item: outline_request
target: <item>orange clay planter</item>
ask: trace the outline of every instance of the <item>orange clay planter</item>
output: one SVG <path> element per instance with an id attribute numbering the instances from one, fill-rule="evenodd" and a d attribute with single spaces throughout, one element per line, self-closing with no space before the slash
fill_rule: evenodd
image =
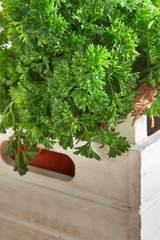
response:
<path id="1" fill-rule="evenodd" d="M 38 158 L 35 158 L 30 165 L 37 167 L 39 167 L 48 170 L 57 172 L 68 175 L 73 177 L 74 175 L 74 164 L 70 158 L 66 155 L 61 153 L 53 152 L 45 149 L 41 149 L 38 155 Z"/>
<path id="2" fill-rule="evenodd" d="M 28 164 L 31 166 L 32 166 L 44 169 L 51 171 L 57 172 L 58 173 L 67 175 L 73 177 L 75 172 L 75 167 L 73 162 L 70 157 L 69 157 L 65 154 L 60 153 L 44 149 L 40 149 L 39 154 L 38 152 L 38 157 L 34 159 L 33 158 L 29 156 L 29 157 L 32 161 L 33 162 Z M 5 161 L 12 165 L 13 165 L 14 157 L 9 156 L 5 156 L 3 155 L 3 156 L 5 159 Z M 6 147 L 7 147 L 8 141 L 4 141 L 1 145 L 1 151 L 2 155 L 3 153 Z M 21 148 L 22 150 L 27 149 L 23 146 L 21 146 Z M 22 151 L 21 154 L 22 156 Z"/>

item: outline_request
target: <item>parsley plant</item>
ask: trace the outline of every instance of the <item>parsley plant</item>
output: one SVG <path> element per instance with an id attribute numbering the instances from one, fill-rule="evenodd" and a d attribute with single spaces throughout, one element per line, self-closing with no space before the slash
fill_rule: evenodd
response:
<path id="1" fill-rule="evenodd" d="M 15 165 L 14 169 L 22 175 L 28 170 L 27 166 L 30 160 L 29 156 L 35 157 L 37 153 L 36 147 L 37 143 L 41 143 L 48 149 L 52 148 L 56 139 L 64 149 L 71 148 L 75 149 L 75 154 L 80 154 L 87 157 L 101 159 L 92 149 L 92 141 L 96 139 L 103 145 L 108 144 L 110 148 L 108 153 L 109 157 L 115 157 L 125 151 L 130 147 L 126 139 L 114 131 L 117 121 L 126 117 L 133 107 L 133 103 L 136 96 L 136 89 L 144 82 L 156 87 L 160 82 L 160 13 L 157 1 L 143 0 L 118 0 L 114 1 L 90 0 L 1 0 L 3 9 L 0 14 L 0 108 L 3 115 L 0 125 L 0 132 L 5 133 L 6 129 L 12 127 L 14 131 L 6 150 L 6 154 L 15 155 Z M 158 92 L 157 98 L 147 114 L 160 115 L 160 92 Z M 85 142 L 81 148 L 74 145 L 73 138 Z M 20 149 L 22 143 L 29 148 L 23 151 L 23 158 Z"/>

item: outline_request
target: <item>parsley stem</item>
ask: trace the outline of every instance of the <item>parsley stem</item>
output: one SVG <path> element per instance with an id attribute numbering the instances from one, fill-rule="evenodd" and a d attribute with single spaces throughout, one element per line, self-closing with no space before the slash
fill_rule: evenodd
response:
<path id="1" fill-rule="evenodd" d="M 8 103 L 8 105 L 3 113 L 2 118 L 2 122 L 5 117 L 5 115 L 6 115 L 8 110 L 10 110 L 11 113 L 11 108 L 14 102 L 13 100 L 9 105 Z"/>

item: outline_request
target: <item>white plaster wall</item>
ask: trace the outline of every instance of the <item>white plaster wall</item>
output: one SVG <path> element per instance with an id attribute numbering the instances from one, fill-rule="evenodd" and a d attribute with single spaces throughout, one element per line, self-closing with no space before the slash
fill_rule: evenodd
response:
<path id="1" fill-rule="evenodd" d="M 13 168 L 5 163 L 0 157 L 0 239 L 6 239 L 13 240 L 40 239 L 47 240 L 51 239 L 72 240 L 138 240 L 160 240 L 160 224 L 159 211 L 160 203 L 159 199 L 160 183 L 159 171 L 160 167 L 159 159 L 160 153 L 160 132 L 157 133 L 149 137 L 144 136 L 137 144 L 133 145 L 129 151 L 119 157 L 112 159 L 107 158 L 107 146 L 100 150 L 98 143 L 93 143 L 95 149 L 102 157 L 101 161 L 96 160 L 74 155 L 72 150 L 66 152 L 56 143 L 54 151 L 65 153 L 71 157 L 75 164 L 76 171 L 75 176 L 71 181 L 66 182 L 55 178 L 51 174 L 45 176 L 31 171 L 21 178 L 17 173 L 13 172 Z M 12 131 L 10 129 L 7 134 L 0 134 L 0 142 L 7 138 Z"/>

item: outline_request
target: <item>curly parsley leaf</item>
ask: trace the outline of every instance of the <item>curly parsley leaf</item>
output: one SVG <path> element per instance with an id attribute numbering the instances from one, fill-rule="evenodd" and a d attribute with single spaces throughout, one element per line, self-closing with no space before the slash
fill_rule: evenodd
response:
<path id="1" fill-rule="evenodd" d="M 91 145 L 91 141 L 88 141 L 87 143 L 80 147 L 78 147 L 74 148 L 78 151 L 74 151 L 74 154 L 78 155 L 79 154 L 88 158 L 94 158 L 98 160 L 99 160 L 101 159 L 99 155 L 94 151 Z"/>
<path id="2" fill-rule="evenodd" d="M 123 137 L 119 136 L 121 137 L 117 138 L 115 142 L 111 145 L 110 146 L 109 152 L 108 153 L 109 157 L 113 157 L 111 158 L 118 156 L 116 155 L 121 155 L 121 153 L 127 151 L 130 147 L 129 143 L 127 142 L 125 137 Z"/>
<path id="3" fill-rule="evenodd" d="M 15 156 L 14 171 L 19 171 L 17 172 L 21 175 L 20 176 L 27 174 L 25 173 L 28 172 L 28 168 L 24 160 L 21 155 L 20 151 L 17 151 L 16 155 Z"/>

